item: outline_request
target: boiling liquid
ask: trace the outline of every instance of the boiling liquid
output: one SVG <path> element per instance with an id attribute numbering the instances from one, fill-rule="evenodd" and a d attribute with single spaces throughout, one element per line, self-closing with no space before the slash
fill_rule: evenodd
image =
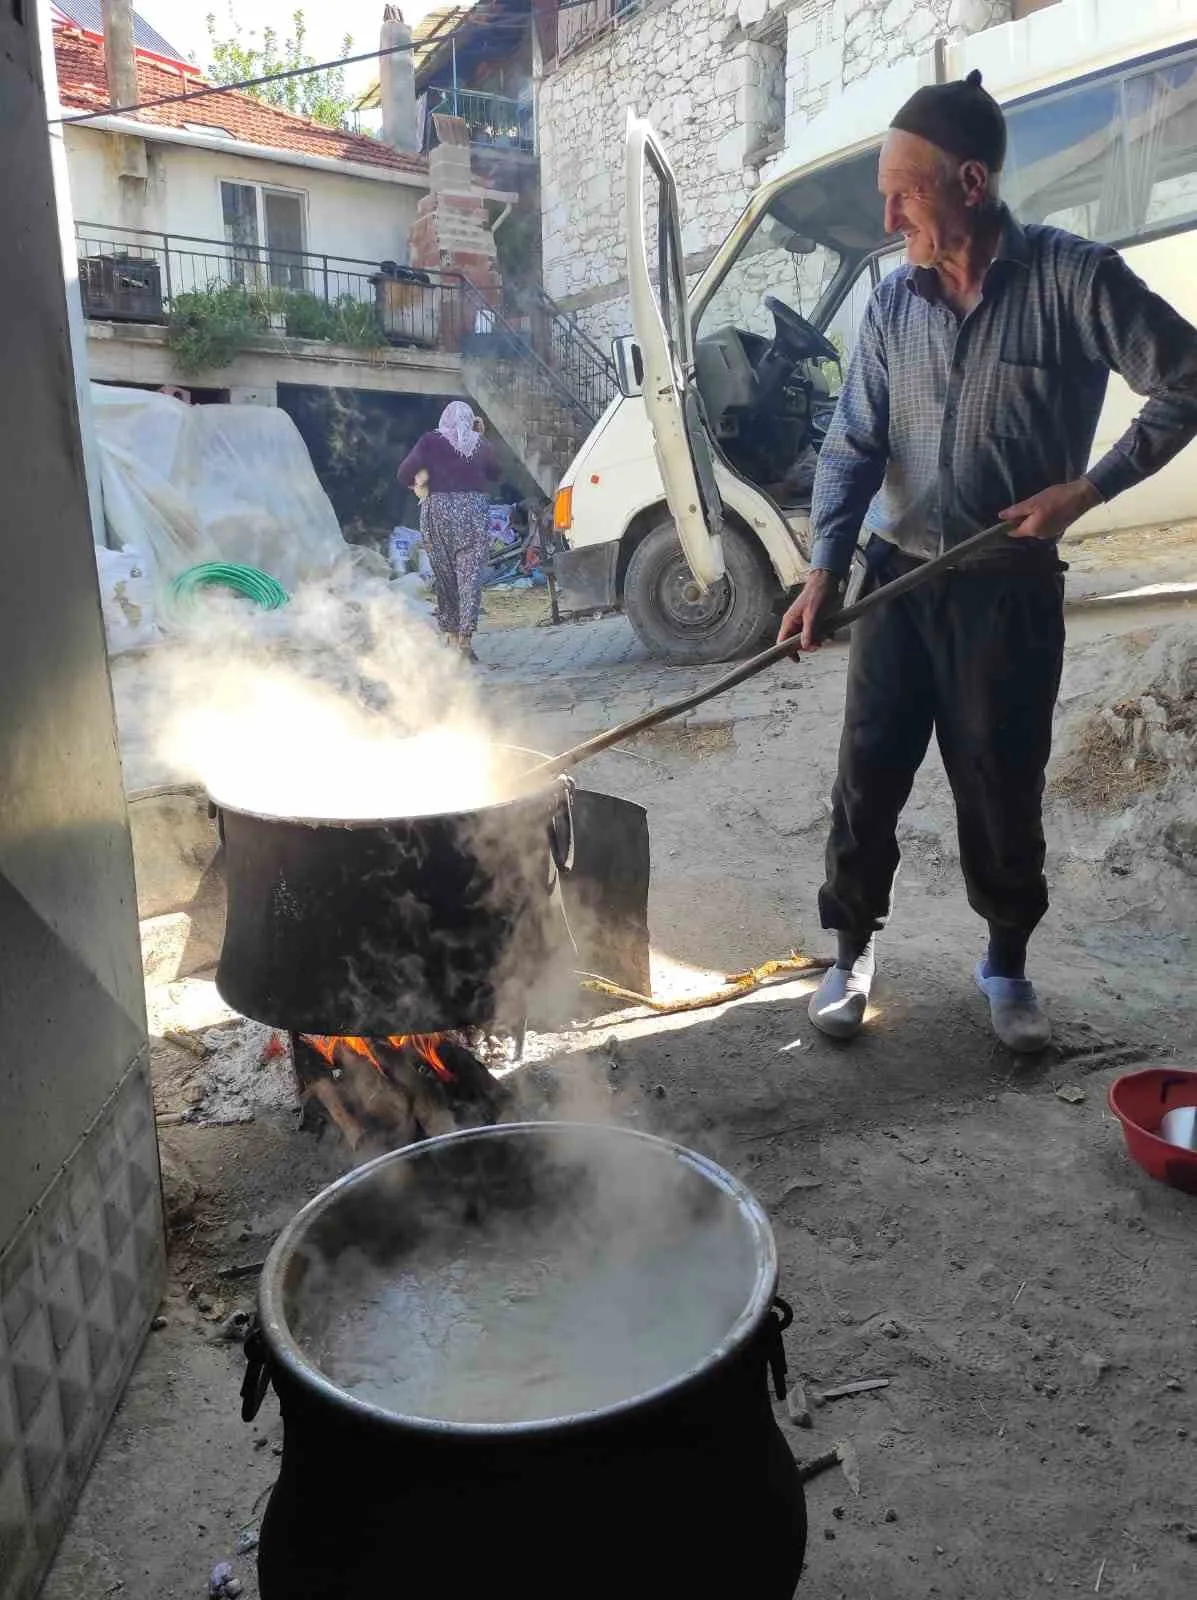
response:
<path id="1" fill-rule="evenodd" d="M 743 1264 L 743 1234 L 717 1219 L 673 1239 L 659 1238 L 641 1247 L 625 1241 L 601 1251 L 579 1247 L 577 1237 L 551 1225 L 531 1226 L 519 1234 L 463 1236 L 459 1252 L 428 1247 L 384 1272 L 361 1257 L 336 1266 L 323 1305 L 334 1308 L 310 1346 L 319 1368 L 339 1387 L 390 1412 L 457 1422 L 508 1423 L 561 1417 L 602 1408 L 656 1388 L 702 1362 L 726 1336 L 753 1292 L 752 1274 Z"/>

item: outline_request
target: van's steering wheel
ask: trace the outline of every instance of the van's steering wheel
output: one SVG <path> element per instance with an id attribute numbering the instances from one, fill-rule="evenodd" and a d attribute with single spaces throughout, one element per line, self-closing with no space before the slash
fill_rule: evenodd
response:
<path id="1" fill-rule="evenodd" d="M 795 363 L 814 359 L 839 361 L 839 353 L 835 346 L 808 321 L 775 296 L 765 296 L 764 305 L 774 318 L 775 330 L 773 353 Z"/>

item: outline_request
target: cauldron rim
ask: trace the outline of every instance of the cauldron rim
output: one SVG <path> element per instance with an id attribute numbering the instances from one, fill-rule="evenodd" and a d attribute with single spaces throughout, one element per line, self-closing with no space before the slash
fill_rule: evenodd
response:
<path id="1" fill-rule="evenodd" d="M 259 1289 L 259 1323 L 273 1359 L 284 1368 L 289 1378 L 318 1398 L 373 1425 L 444 1440 L 527 1438 L 584 1430 L 624 1418 L 676 1397 L 728 1362 L 754 1338 L 767 1316 L 775 1296 L 779 1269 L 775 1239 L 764 1207 L 748 1188 L 710 1158 L 683 1145 L 643 1131 L 620 1126 L 564 1121 L 504 1123 L 457 1131 L 379 1156 L 335 1181 L 298 1211 L 276 1239 L 263 1268 Z M 756 1256 L 755 1282 L 744 1306 L 721 1340 L 698 1362 L 659 1385 L 605 1406 L 557 1417 L 511 1422 L 466 1422 L 398 1413 L 359 1398 L 328 1379 L 306 1355 L 291 1333 L 283 1306 L 283 1279 L 290 1256 L 313 1221 L 346 1191 L 367 1181 L 383 1167 L 422 1158 L 445 1145 L 553 1133 L 623 1137 L 667 1151 L 709 1181 L 735 1203 L 749 1229 Z"/>
<path id="2" fill-rule="evenodd" d="M 310 828 L 350 830 L 400 827 L 413 824 L 494 815 L 539 798 L 544 799 L 567 788 L 570 780 L 563 775 L 557 775 L 519 789 L 501 799 L 474 806 L 444 810 L 346 818 L 265 812 L 223 799 L 210 788 L 206 791 L 210 805 L 218 812 L 229 813 L 267 824 L 279 824 Z M 498 748 L 518 754 L 526 754 L 539 762 L 549 759 L 543 753 L 520 746 L 499 744 Z"/>

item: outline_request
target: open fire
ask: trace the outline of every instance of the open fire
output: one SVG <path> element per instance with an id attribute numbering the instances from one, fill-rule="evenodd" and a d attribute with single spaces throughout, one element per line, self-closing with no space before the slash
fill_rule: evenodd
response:
<path id="1" fill-rule="evenodd" d="M 502 1088 L 462 1036 L 455 1034 L 396 1034 L 371 1037 L 291 1033 L 291 1048 L 307 1127 L 329 1122 L 337 1127 L 352 1149 L 371 1156 L 461 1128 L 496 1122 L 503 1106 Z"/>
<path id="2" fill-rule="evenodd" d="M 437 1046 L 448 1036 L 443 1034 L 401 1034 L 388 1036 L 376 1041 L 354 1036 L 321 1036 L 306 1034 L 301 1037 L 327 1060 L 330 1066 L 336 1066 L 337 1049 L 341 1048 L 368 1061 L 379 1073 L 385 1073 L 376 1045 L 395 1052 L 411 1049 L 444 1083 L 455 1082 L 454 1074 L 441 1057 Z"/>

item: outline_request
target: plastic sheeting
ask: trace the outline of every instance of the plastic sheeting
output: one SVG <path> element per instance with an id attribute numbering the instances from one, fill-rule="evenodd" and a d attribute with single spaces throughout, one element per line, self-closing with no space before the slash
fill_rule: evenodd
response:
<path id="1" fill-rule="evenodd" d="M 149 562 L 131 547 L 121 551 L 96 547 L 103 616 L 110 655 L 146 648 L 159 639 L 153 582 L 149 574 Z"/>
<path id="2" fill-rule="evenodd" d="M 105 515 L 111 544 L 141 552 L 149 559 L 159 593 L 186 568 L 210 560 L 252 565 L 276 578 L 290 592 L 302 581 L 327 575 L 348 552 L 332 506 L 315 473 L 308 451 L 292 419 L 279 408 L 253 405 L 189 405 L 160 393 L 92 384 L 91 391 L 101 467 Z"/>

